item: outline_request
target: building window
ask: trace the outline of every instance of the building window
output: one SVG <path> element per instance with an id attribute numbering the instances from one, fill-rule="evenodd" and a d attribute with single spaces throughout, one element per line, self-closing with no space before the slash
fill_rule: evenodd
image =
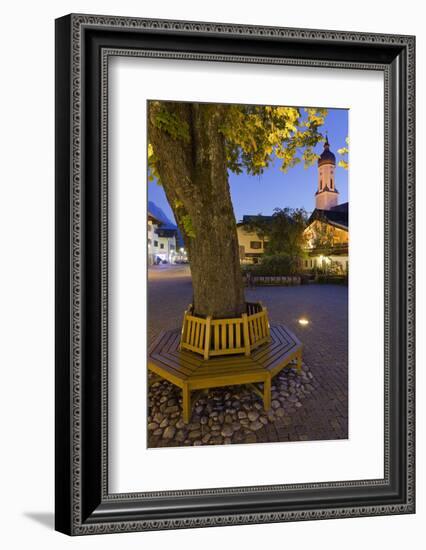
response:
<path id="1" fill-rule="evenodd" d="M 154 241 L 154 246 L 157 247 L 158 247 L 158 241 Z"/>
<path id="2" fill-rule="evenodd" d="M 251 241 L 250 244 L 250 248 L 255 249 L 261 249 L 262 247 L 262 242 L 260 241 Z"/>
<path id="3" fill-rule="evenodd" d="M 160 245 L 160 249 L 164 249 L 164 243 L 161 243 Z"/>

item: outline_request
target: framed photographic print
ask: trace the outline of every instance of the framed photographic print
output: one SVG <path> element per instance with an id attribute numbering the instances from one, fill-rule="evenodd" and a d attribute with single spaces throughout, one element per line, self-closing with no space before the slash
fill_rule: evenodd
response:
<path id="1" fill-rule="evenodd" d="M 56 530 L 72 535 L 414 513 L 414 105 L 415 37 L 72 14 L 56 20 Z"/>

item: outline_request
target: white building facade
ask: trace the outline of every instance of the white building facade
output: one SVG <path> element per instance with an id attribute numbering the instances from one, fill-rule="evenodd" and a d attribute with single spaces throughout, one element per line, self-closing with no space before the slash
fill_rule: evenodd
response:
<path id="1" fill-rule="evenodd" d="M 148 211 L 147 233 L 148 265 L 155 265 L 161 263 L 174 263 L 176 255 L 177 235 L 177 230 L 169 227 L 165 227 L 163 222 L 151 213 Z"/>

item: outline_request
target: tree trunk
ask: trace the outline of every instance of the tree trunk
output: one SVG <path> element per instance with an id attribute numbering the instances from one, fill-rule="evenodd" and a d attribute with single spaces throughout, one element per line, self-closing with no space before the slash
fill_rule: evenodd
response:
<path id="1" fill-rule="evenodd" d="M 211 315 L 217 318 L 239 316 L 245 309 L 243 284 L 239 259 L 239 251 L 235 219 L 230 194 L 227 171 L 224 139 L 220 131 L 226 107 L 218 105 L 151 102 L 149 112 L 149 137 L 156 159 L 156 167 L 167 197 L 185 241 L 188 252 L 193 284 L 193 302 L 195 313 L 204 316 Z M 186 130 L 181 137 L 176 137 L 176 133 L 158 125 L 158 114 L 165 111 Z"/>

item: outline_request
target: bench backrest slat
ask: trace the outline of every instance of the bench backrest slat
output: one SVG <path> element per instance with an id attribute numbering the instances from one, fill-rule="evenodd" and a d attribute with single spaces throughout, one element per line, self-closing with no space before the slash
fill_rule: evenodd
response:
<path id="1" fill-rule="evenodd" d="M 211 356 L 244 353 L 248 356 L 253 349 L 270 339 L 269 324 L 266 309 L 261 304 L 247 303 L 247 313 L 242 314 L 241 318 L 223 319 L 202 318 L 193 315 L 191 307 L 185 312 L 181 336 L 180 349 L 186 349 L 203 355 L 206 360 Z"/>

